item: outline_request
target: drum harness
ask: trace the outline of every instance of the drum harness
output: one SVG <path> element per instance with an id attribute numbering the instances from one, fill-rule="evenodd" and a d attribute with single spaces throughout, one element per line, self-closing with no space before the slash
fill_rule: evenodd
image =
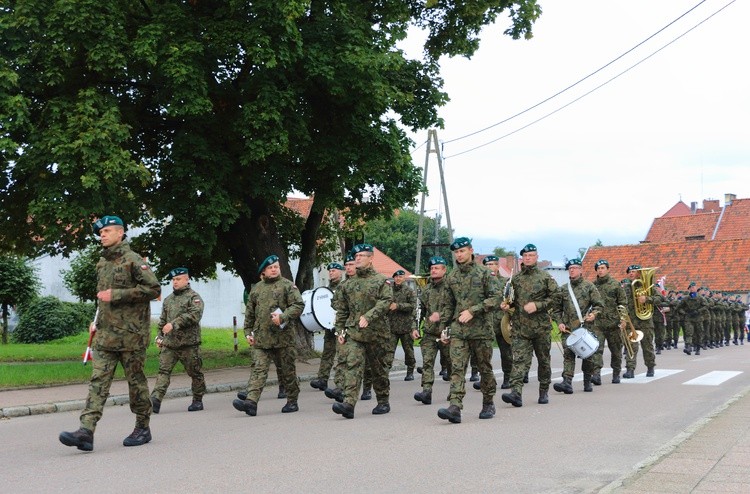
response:
<path id="1" fill-rule="evenodd" d="M 582 327 L 584 320 L 584 318 L 582 314 L 576 297 L 573 291 L 572 286 L 569 281 L 567 284 L 568 291 L 570 295 L 571 300 L 573 304 L 577 314 L 579 322 L 579 327 Z M 559 342 L 558 347 L 563 355 L 564 353 L 561 342 L 560 344 Z M 587 313 L 591 311 L 591 306 L 588 307 Z M 561 340 L 562 342 L 562 335 Z"/>

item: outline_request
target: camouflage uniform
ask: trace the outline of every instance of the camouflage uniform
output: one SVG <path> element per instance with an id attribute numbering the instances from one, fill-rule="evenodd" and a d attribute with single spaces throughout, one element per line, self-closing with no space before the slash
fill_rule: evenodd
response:
<path id="1" fill-rule="evenodd" d="M 329 378 L 336 357 L 338 344 L 333 330 L 324 330 L 324 338 L 323 351 L 321 355 L 319 369 L 317 378 L 322 381 L 327 382 Z M 336 281 L 331 281 L 328 288 L 334 293 L 334 297 L 332 301 L 332 306 L 335 310 L 336 291 L 343 281 L 340 279 Z M 338 388 L 339 380 L 337 374 L 334 374 L 334 380 Z"/>
<path id="2" fill-rule="evenodd" d="M 531 365 L 532 352 L 536 355 L 538 363 L 538 375 L 540 392 L 547 392 L 551 381 L 550 351 L 551 347 L 551 322 L 547 312 L 558 286 L 549 273 L 540 269 L 538 265 L 530 266 L 522 265 L 521 272 L 514 276 L 511 282 L 514 290 L 514 310 L 512 318 L 513 328 L 512 346 L 513 352 L 513 367 L 510 385 L 514 392 L 522 395 L 523 380 Z M 530 315 L 522 307 L 529 302 L 534 302 L 537 310 Z"/>
<path id="3" fill-rule="evenodd" d="M 244 328 L 245 336 L 254 336 L 253 354 L 255 361 L 252 367 L 251 374 L 247 389 L 247 400 L 257 403 L 260 397 L 267 380 L 269 368 L 274 356 L 278 357 L 279 364 L 277 371 L 279 382 L 284 384 L 287 395 L 288 402 L 296 402 L 299 394 L 299 385 L 296 373 L 296 352 L 295 343 L 296 323 L 304 308 L 304 302 L 297 287 L 291 281 L 279 276 L 275 278 L 265 278 L 254 286 L 249 295 L 245 315 Z M 284 328 L 273 324 L 270 315 L 278 309 L 282 310 L 280 317 Z"/>
<path id="4" fill-rule="evenodd" d="M 390 331 L 387 350 L 385 357 L 386 372 L 390 372 L 395 355 L 399 340 L 404 351 L 407 374 L 412 374 L 416 364 L 413 341 L 411 333 L 415 328 L 415 319 L 416 297 L 415 291 L 404 283 L 400 285 L 393 284 L 393 302 L 397 303 L 397 308 L 393 311 L 389 311 L 387 315 L 389 321 Z"/>
<path id="5" fill-rule="evenodd" d="M 439 312 L 444 290 L 446 286 L 444 278 L 436 282 L 432 279 L 422 292 L 421 301 L 423 307 L 422 311 L 425 316 L 423 328 L 423 334 L 420 345 L 422 356 L 423 373 L 422 374 L 421 385 L 423 390 L 427 391 L 432 389 L 434 382 L 434 368 L 438 352 L 439 351 L 448 357 L 448 361 L 445 367 L 449 373 L 451 368 L 450 355 L 449 351 L 450 347 L 439 341 L 441 331 L 440 322 L 429 322 L 429 315 L 435 312 Z"/>
<path id="6" fill-rule="evenodd" d="M 698 294 L 697 293 L 686 296 L 682 299 L 678 307 L 678 313 L 682 316 L 683 324 L 683 332 L 685 343 L 685 353 L 690 354 L 694 343 L 700 341 L 702 329 L 702 317 L 701 312 L 704 306 L 704 302 Z M 696 353 L 700 348 L 696 345 Z"/>
<path id="7" fill-rule="evenodd" d="M 464 264 L 458 264 L 445 278 L 445 287 L 441 309 L 441 328 L 450 328 L 451 381 L 449 398 L 450 404 L 462 409 L 462 402 L 465 395 L 465 376 L 472 351 L 474 352 L 481 377 L 481 388 L 484 405 L 492 404 L 497 385 L 492 368 L 492 360 L 494 332 L 491 323 L 490 313 L 498 307 L 500 303 L 497 278 L 492 276 L 489 270 L 475 263 L 473 257 Z M 461 323 L 457 320 L 463 310 L 469 310 L 473 317 L 466 323 Z"/>
<path id="8" fill-rule="evenodd" d="M 654 335 L 653 322 L 651 316 L 646 320 L 642 320 L 636 316 L 633 296 L 632 283 L 627 283 L 624 288 L 628 305 L 628 313 L 635 329 L 643 332 L 644 336 L 641 342 L 632 342 L 633 356 L 625 355 L 626 368 L 629 373 L 634 373 L 637 363 L 637 357 L 640 347 L 643 346 L 643 360 L 650 372 L 655 366 Z M 646 296 L 646 303 L 653 304 L 654 300 L 652 296 Z"/>
<path id="9" fill-rule="evenodd" d="M 371 368 L 373 387 L 376 393 L 378 404 L 388 404 L 390 383 L 385 368 L 384 342 L 390 332 L 386 314 L 392 299 L 392 288 L 384 276 L 374 271 L 373 267 L 363 268 L 358 267 L 356 275 L 340 286 L 337 292 L 336 333 L 347 335 L 344 345 L 343 362 L 344 403 L 355 407 L 366 364 Z M 368 321 L 368 326 L 364 328 L 358 327 L 361 315 Z"/>
<path id="10" fill-rule="evenodd" d="M 99 314 L 96 322 L 97 330 L 94 340 L 94 360 L 86 405 L 80 417 L 81 427 L 93 432 L 101 416 L 118 362 L 122 365 L 128 382 L 130 410 L 136 415 L 136 428 L 148 429 L 152 409 L 147 382 L 143 369 L 146 357 L 146 350 L 150 341 L 150 301 L 159 296 L 161 289 L 159 282 L 149 267 L 139 255 L 131 250 L 129 243 L 124 240 L 117 244 L 105 249 L 97 265 L 97 291 L 112 290 L 112 302 L 99 302 Z"/>
<path id="11" fill-rule="evenodd" d="M 595 363 L 599 367 L 594 369 L 594 375 L 599 376 L 603 362 L 603 354 L 605 341 L 611 354 L 610 365 L 613 371 L 613 381 L 618 383 L 622 367 L 622 354 L 623 350 L 622 331 L 619 326 L 621 319 L 617 307 L 620 306 L 627 307 L 625 292 L 619 283 L 608 274 L 601 277 L 597 277 L 594 283 L 602 299 L 603 308 L 595 321 L 595 326 L 599 331 L 597 335 L 600 343 L 597 353 L 599 357 Z"/>
<path id="12" fill-rule="evenodd" d="M 555 292 L 550 308 L 551 315 L 558 324 L 563 322 L 570 332 L 585 324 L 579 318 L 571 299 L 568 284 L 564 284 Z M 583 317 L 589 312 L 597 315 L 602 311 L 603 305 L 601 296 L 593 283 L 581 277 L 577 279 L 569 281 Z M 574 376 L 576 355 L 567 345 L 567 335 L 562 335 L 561 339 L 563 344 L 564 366 L 562 375 L 564 380 L 569 383 Z M 601 362 L 595 362 L 599 352 L 595 352 L 590 357 L 583 360 L 582 367 L 584 375 L 584 382 L 588 389 L 590 385 L 591 377 L 597 367 L 601 369 Z M 596 330 L 593 321 L 589 328 L 596 335 L 598 340 L 601 340 L 601 331 Z"/>
<path id="13" fill-rule="evenodd" d="M 183 288 L 175 291 L 164 300 L 161 315 L 158 326 L 158 338 L 162 340 L 159 361 L 159 372 L 151 397 L 159 401 L 163 399 L 169 385 L 172 371 L 177 362 L 181 362 L 186 372 L 192 379 L 193 401 L 201 401 L 206 391 L 204 376 L 201 370 L 202 362 L 200 351 L 201 337 L 200 321 L 202 317 L 204 306 L 202 298 L 188 285 Z M 167 323 L 171 323 L 173 327 L 169 333 L 163 334 L 163 328 Z"/>
<path id="14" fill-rule="evenodd" d="M 704 349 L 708 348 L 707 344 L 710 339 L 711 325 L 711 310 L 714 304 L 713 299 L 709 296 L 707 296 L 708 291 L 706 288 L 701 296 L 703 301 L 702 316 L 702 325 L 701 340 L 698 342 L 694 341 L 694 343 L 699 344 Z M 728 345 L 728 338 L 727 343 Z"/>
<path id="15" fill-rule="evenodd" d="M 654 309 L 652 317 L 652 321 L 654 326 L 654 333 L 656 354 L 661 354 L 661 350 L 663 349 L 666 330 L 666 317 L 662 310 L 669 305 L 664 297 L 664 296 L 659 293 L 659 288 L 655 286 L 653 295 L 654 301 Z"/>

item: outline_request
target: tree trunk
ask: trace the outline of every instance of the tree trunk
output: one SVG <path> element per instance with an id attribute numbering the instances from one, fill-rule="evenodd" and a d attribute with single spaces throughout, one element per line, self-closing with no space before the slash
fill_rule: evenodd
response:
<path id="1" fill-rule="evenodd" d="M 309 216 L 306 220 L 304 228 L 301 235 L 301 243 L 298 269 L 295 283 L 301 291 L 312 289 L 314 286 L 314 274 L 315 262 L 317 251 L 318 232 L 323 218 L 323 213 L 316 208 L 316 200 L 314 200 Z M 314 348 L 313 333 L 309 332 L 299 323 L 297 332 L 296 345 L 300 356 L 304 358 L 312 356 L 312 351 Z"/>
<path id="2" fill-rule="evenodd" d="M 2 306 L 2 344 L 8 344 L 8 316 L 9 318 L 8 304 L 3 303 Z"/>

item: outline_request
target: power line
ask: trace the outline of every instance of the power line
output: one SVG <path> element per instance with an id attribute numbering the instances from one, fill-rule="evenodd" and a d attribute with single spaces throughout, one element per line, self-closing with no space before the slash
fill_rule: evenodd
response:
<path id="1" fill-rule="evenodd" d="M 616 75 L 562 106 L 523 126 L 505 134 L 497 138 L 461 152 L 448 156 L 444 157 L 445 160 L 468 153 L 489 145 L 523 130 L 553 115 L 601 88 L 623 75 L 655 55 L 680 39 L 725 9 L 737 0 L 731 0 L 731 1 L 681 34 L 650 54 Z"/>
<path id="2" fill-rule="evenodd" d="M 576 82 L 528 108 L 501 121 L 484 128 L 456 138 L 449 140 L 443 142 L 446 144 L 464 139 L 486 131 L 520 116 L 534 109 L 564 93 L 586 80 L 608 67 L 650 40 L 690 13 L 707 0 L 701 0 L 700 2 L 678 17 L 651 35 L 628 50 L 593 72 L 587 75 Z"/>

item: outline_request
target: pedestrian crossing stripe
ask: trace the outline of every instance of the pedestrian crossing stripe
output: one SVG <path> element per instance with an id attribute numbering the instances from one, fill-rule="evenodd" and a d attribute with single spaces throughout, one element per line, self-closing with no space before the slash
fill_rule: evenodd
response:
<path id="1" fill-rule="evenodd" d="M 654 377 L 646 377 L 646 372 L 634 375 L 636 376 L 632 379 L 622 379 L 620 383 L 631 384 L 633 383 L 638 384 L 651 382 L 656 380 L 674 375 L 684 371 L 685 370 L 667 369 L 654 369 Z"/>
<path id="2" fill-rule="evenodd" d="M 694 385 L 717 386 L 732 378 L 743 373 L 739 371 L 713 371 L 683 383 L 685 385 Z"/>

